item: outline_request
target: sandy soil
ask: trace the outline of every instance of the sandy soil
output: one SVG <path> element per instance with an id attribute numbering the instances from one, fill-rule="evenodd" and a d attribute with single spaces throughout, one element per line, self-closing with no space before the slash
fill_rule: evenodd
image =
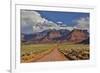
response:
<path id="1" fill-rule="evenodd" d="M 55 49 L 50 53 L 46 55 L 35 62 L 39 62 L 52 61 L 60 61 L 67 60 L 67 59 L 63 54 L 59 52 L 57 48 L 53 48 Z"/>

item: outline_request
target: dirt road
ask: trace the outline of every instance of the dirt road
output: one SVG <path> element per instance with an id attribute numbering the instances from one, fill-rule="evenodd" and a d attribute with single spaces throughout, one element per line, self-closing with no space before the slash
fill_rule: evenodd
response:
<path id="1" fill-rule="evenodd" d="M 63 54 L 59 52 L 57 48 L 53 48 L 55 49 L 50 53 L 46 55 L 35 62 L 39 62 L 52 61 L 60 61 L 67 60 L 67 59 Z"/>

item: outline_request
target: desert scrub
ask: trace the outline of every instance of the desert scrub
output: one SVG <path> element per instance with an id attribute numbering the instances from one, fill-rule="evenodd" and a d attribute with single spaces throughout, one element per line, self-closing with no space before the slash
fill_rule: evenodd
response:
<path id="1" fill-rule="evenodd" d="M 89 59 L 90 56 L 89 45 L 78 44 L 74 44 L 66 45 L 68 44 L 63 44 L 59 46 L 59 51 L 65 55 L 65 57 L 66 57 L 70 60 L 85 60 Z"/>
<path id="2" fill-rule="evenodd" d="M 55 45 L 56 44 L 34 44 L 24 45 L 25 44 L 21 45 L 21 62 L 29 62 L 34 61 L 44 55 L 52 51 L 52 50 Z"/>

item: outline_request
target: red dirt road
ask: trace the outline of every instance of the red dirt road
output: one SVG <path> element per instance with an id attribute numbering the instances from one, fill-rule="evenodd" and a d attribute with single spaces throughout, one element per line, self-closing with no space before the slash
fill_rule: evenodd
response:
<path id="1" fill-rule="evenodd" d="M 68 59 L 63 55 L 63 54 L 59 52 L 57 48 L 53 48 L 55 49 L 50 53 L 46 55 L 35 62 L 39 62 L 52 61 L 63 61 Z"/>

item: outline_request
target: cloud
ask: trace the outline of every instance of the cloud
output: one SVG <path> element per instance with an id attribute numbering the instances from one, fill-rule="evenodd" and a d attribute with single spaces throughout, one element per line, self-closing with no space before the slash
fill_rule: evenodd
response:
<path id="1" fill-rule="evenodd" d="M 21 24 L 22 28 L 21 29 L 23 33 L 27 33 L 30 34 L 28 33 L 40 32 L 47 29 L 59 29 L 59 26 L 55 23 L 46 19 L 41 17 L 41 16 L 38 12 L 30 10 L 21 10 Z"/>
<path id="2" fill-rule="evenodd" d="M 89 32 L 89 17 L 85 17 L 83 18 L 83 17 L 77 20 L 76 21 L 77 25 L 74 26 L 74 28 L 85 30 L 88 30 Z"/>
<path id="3" fill-rule="evenodd" d="M 59 26 L 55 23 L 46 19 L 41 17 L 41 16 L 38 12 L 31 10 L 21 10 L 21 24 L 22 28 L 21 29 L 23 33 L 27 33 L 27 34 L 36 32 L 40 32 L 47 29 L 59 29 Z"/>
<path id="4" fill-rule="evenodd" d="M 57 30 L 62 29 L 66 29 L 71 31 L 72 30 L 75 28 L 80 29 L 84 29 L 89 30 L 89 17 L 84 17 L 83 19 L 83 17 L 77 20 L 74 21 L 78 24 L 76 25 L 72 27 L 73 26 L 68 26 L 65 24 L 62 23 L 64 22 L 59 21 L 56 23 L 55 23 L 52 21 L 46 19 L 42 17 L 41 18 L 41 14 L 39 14 L 39 12 L 31 10 L 21 10 L 21 29 L 22 33 L 28 33 L 26 34 L 33 33 L 40 32 L 44 30 L 51 29 L 56 29 Z"/>
<path id="5" fill-rule="evenodd" d="M 64 22 L 59 21 L 56 23 L 61 24 Z"/>
<path id="6" fill-rule="evenodd" d="M 22 28 L 21 29 L 23 33 L 33 33 L 33 28 L 32 27 L 33 25 L 37 25 L 37 23 L 42 21 L 42 19 L 40 15 L 40 14 L 35 11 L 23 10 L 21 10 L 21 24 Z"/>
<path id="7" fill-rule="evenodd" d="M 35 26 L 35 23 L 43 21 L 42 20 L 42 19 L 40 15 L 40 14 L 35 11 L 23 10 L 21 10 L 21 12 L 22 24 L 24 22 L 29 23 L 29 22 L 32 23 L 33 22 Z M 31 21 L 32 22 L 30 22 L 30 21 Z"/>

